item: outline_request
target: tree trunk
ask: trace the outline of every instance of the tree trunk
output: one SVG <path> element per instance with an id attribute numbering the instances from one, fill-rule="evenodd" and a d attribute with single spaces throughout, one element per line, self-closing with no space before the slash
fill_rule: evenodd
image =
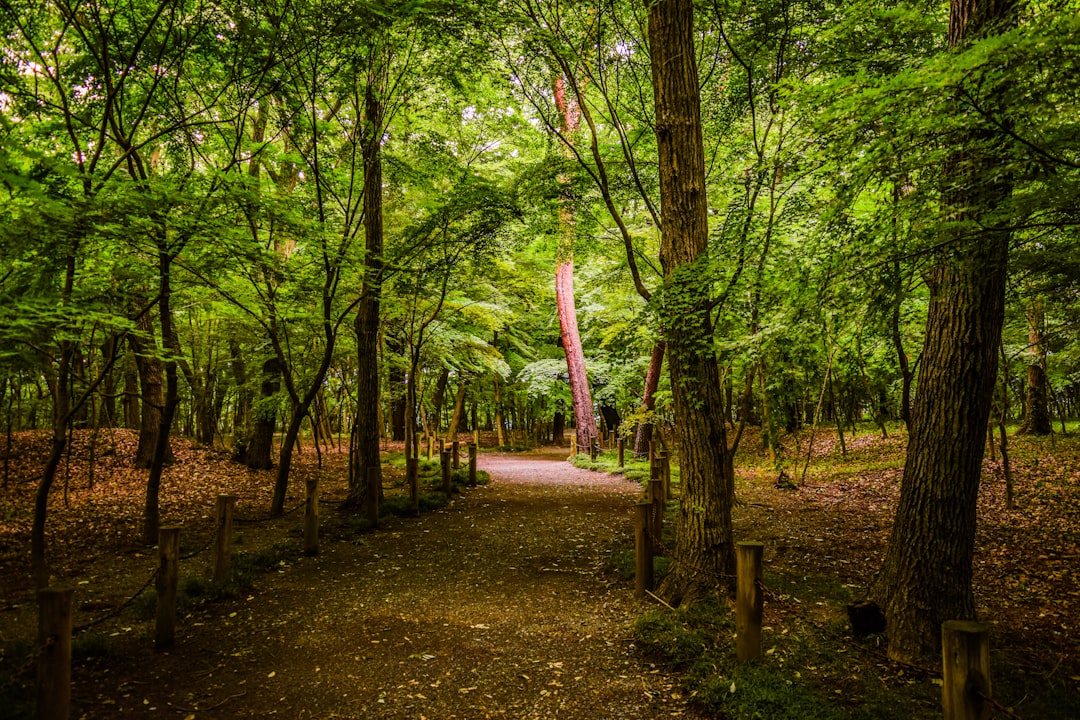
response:
<path id="1" fill-rule="evenodd" d="M 355 324 L 358 351 L 357 406 L 354 446 L 350 464 L 349 502 L 353 506 L 366 509 L 367 484 L 371 475 L 381 488 L 380 434 L 379 333 L 383 271 L 383 233 L 381 148 L 383 121 L 383 106 L 372 84 L 376 80 L 369 77 L 365 95 L 365 131 L 362 138 L 364 173 L 363 191 L 365 246 L 365 273 Z"/>
<path id="2" fill-rule="evenodd" d="M 252 390 L 249 385 L 246 367 L 239 344 L 235 339 L 230 338 L 229 342 L 230 356 L 230 364 L 233 376 L 233 381 L 237 389 L 237 398 L 232 420 L 233 426 L 233 442 L 235 448 L 246 447 L 251 435 L 251 412 L 254 399 Z"/>
<path id="3" fill-rule="evenodd" d="M 566 445 L 565 432 L 565 413 L 561 410 L 556 410 L 553 416 L 552 427 L 552 440 L 553 444 L 560 447 Z"/>
<path id="4" fill-rule="evenodd" d="M 389 400 L 390 406 L 391 439 L 395 441 L 406 441 L 406 417 L 408 410 L 407 388 L 408 376 L 406 368 L 408 361 L 405 355 L 405 345 L 390 332 L 385 339 L 385 360 L 387 367 Z"/>
<path id="5" fill-rule="evenodd" d="M 138 430 L 140 426 L 140 400 L 141 392 L 135 352 L 125 354 L 123 362 L 123 371 L 124 391 L 122 403 L 124 418 L 124 427 L 130 430 Z"/>
<path id="6" fill-rule="evenodd" d="M 273 436 L 276 426 L 277 394 L 280 389 L 281 366 L 277 358 L 273 357 L 265 361 L 262 368 L 261 395 L 260 400 L 253 410 L 254 419 L 251 434 L 243 450 L 241 460 L 250 469 L 270 469 L 273 465 Z"/>
<path id="7" fill-rule="evenodd" d="M 592 402 L 577 322 L 573 282 L 574 263 L 572 259 L 559 263 L 556 274 L 556 297 L 563 344 L 566 356 L 574 415 L 575 415 L 577 443 L 579 447 L 586 447 L 592 438 L 597 436 L 596 422 L 592 407 Z"/>
<path id="8" fill-rule="evenodd" d="M 144 313 L 136 322 L 137 331 L 128 334 L 129 343 L 135 357 L 139 377 L 141 405 L 141 420 L 139 428 L 139 437 L 135 460 L 135 466 L 148 469 L 152 464 L 165 403 L 164 382 L 162 364 L 159 358 L 150 313 Z"/>
<path id="9" fill-rule="evenodd" d="M 723 421 L 723 401 L 714 351 L 710 304 L 711 276 L 707 257 L 708 224 L 700 98 L 693 35 L 693 0 L 662 0 L 648 5 L 648 27 L 655 99 L 661 205 L 661 259 L 665 281 L 664 322 L 676 426 L 682 487 L 675 554 L 680 560 L 665 579 L 660 592 L 672 602 L 690 602 L 730 584 L 726 577 L 735 574 L 731 511 L 734 500 L 734 471 Z"/>
<path id="10" fill-rule="evenodd" d="M 573 409 L 576 421 L 577 442 L 579 447 L 585 447 L 598 435 L 577 319 L 574 289 L 574 244 L 575 238 L 572 200 L 568 196 L 562 198 L 559 209 L 560 239 L 557 253 L 556 292 L 557 311 L 561 332 L 561 342 L 566 356 Z M 575 100 L 566 93 L 566 79 L 560 76 L 555 84 L 555 100 L 561 117 L 562 129 L 568 139 L 572 138 L 579 124 L 580 112 Z M 566 178 L 560 177 L 560 182 L 564 182 Z"/>
<path id="11" fill-rule="evenodd" d="M 449 378 L 449 370 L 444 368 L 440 373 L 437 379 L 433 396 L 432 407 L 432 419 L 431 423 L 432 435 L 437 438 L 440 434 L 442 429 L 442 411 Z"/>
<path id="12" fill-rule="evenodd" d="M 939 653 L 942 621 L 975 617 L 975 602 L 971 583 L 976 525 L 976 506 L 987 427 L 997 371 L 997 352 L 1003 321 L 1009 232 L 1004 221 L 992 215 L 1012 191 L 1009 179 L 995 169 L 1000 146 L 993 150 L 994 136 L 974 129 L 961 138 L 944 167 L 943 207 L 952 211 L 942 232 L 945 236 L 926 279 L 931 297 L 900 498 L 882 571 L 870 592 L 884 609 L 888 627 L 890 657 L 905 661 L 925 660 Z M 952 0 L 949 48 L 998 30 L 1012 15 L 1012 3 L 995 0 Z"/>
<path id="13" fill-rule="evenodd" d="M 450 424 L 447 433 L 447 439 L 451 442 L 456 439 L 464 412 L 465 395 L 468 385 L 468 381 L 462 378 L 458 386 Z"/>
<path id="14" fill-rule="evenodd" d="M 665 349 L 665 344 L 662 340 L 656 342 L 652 350 L 646 377 L 642 400 L 642 410 L 651 415 L 655 408 L 655 394 L 659 386 Z M 649 444 L 652 438 L 653 430 L 655 423 L 650 419 L 639 424 L 636 431 L 633 451 L 635 456 L 640 457 L 647 453 Z"/>
<path id="15" fill-rule="evenodd" d="M 164 363 L 166 386 L 163 407 L 159 417 L 160 425 L 158 429 L 148 477 L 144 509 L 143 541 L 147 545 L 156 545 L 160 522 L 159 499 L 162 474 L 166 462 L 171 459 L 170 446 L 170 437 L 172 425 L 178 403 L 178 375 L 176 358 L 179 354 L 178 340 L 173 326 L 171 310 L 171 253 L 160 239 L 159 258 L 159 279 L 160 287 L 159 308 L 163 347 L 166 351 L 168 359 Z"/>
<path id="16" fill-rule="evenodd" d="M 1046 366 L 1046 350 L 1043 340 L 1043 329 L 1045 325 L 1045 314 L 1042 298 L 1035 298 L 1031 303 L 1026 313 L 1028 324 L 1029 339 L 1028 352 L 1029 356 L 1024 411 L 1024 421 L 1018 434 L 1049 435 L 1052 431 L 1051 419 L 1049 409 Z"/>

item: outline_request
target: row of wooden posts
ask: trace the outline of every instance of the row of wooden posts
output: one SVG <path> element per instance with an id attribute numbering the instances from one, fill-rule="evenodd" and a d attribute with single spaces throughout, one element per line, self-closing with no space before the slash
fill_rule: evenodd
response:
<path id="1" fill-rule="evenodd" d="M 74 587 L 49 587 L 38 592 L 40 652 L 37 663 L 36 718 L 40 720 L 67 720 L 70 713 L 72 606 Z M 181 526 L 159 527 L 158 546 L 158 565 L 154 578 L 156 595 L 155 644 L 158 648 L 172 645 L 175 640 L 177 596 L 179 584 L 180 540 Z M 237 496 L 224 494 L 218 496 L 216 506 L 212 583 L 223 586 L 230 579 L 234 514 Z M 319 482 L 316 477 L 306 481 L 304 536 L 304 554 L 313 555 L 319 553 Z M 441 452 L 443 490 L 448 494 L 452 491 L 451 468 L 460 468 L 458 441 Z M 373 528 L 378 526 L 378 493 L 377 468 L 372 468 L 369 475 L 367 502 L 368 518 Z M 475 484 L 477 475 L 477 446 L 471 443 L 468 448 L 469 483 Z"/>

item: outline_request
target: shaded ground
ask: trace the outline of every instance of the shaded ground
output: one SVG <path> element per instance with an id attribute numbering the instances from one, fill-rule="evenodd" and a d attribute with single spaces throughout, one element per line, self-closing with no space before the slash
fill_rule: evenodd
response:
<path id="1" fill-rule="evenodd" d="M 162 520 L 182 524 L 182 576 L 207 577 L 214 498 L 221 491 L 239 495 L 237 553 L 264 558 L 251 586 L 229 600 L 189 603 L 179 624 L 178 643 L 171 651 L 153 651 L 145 595 L 118 615 L 114 609 L 137 593 L 153 572 L 155 556 L 139 539 L 141 495 L 146 473 L 129 467 L 135 446 L 131 434 L 114 430 L 99 438 L 95 485 L 88 488 L 88 437 L 76 433 L 66 507 L 61 481 L 51 497 L 50 556 L 58 579 L 77 585 L 75 626 L 101 621 L 77 637 L 99 654 L 75 662 L 76 717 L 203 718 L 619 718 L 704 717 L 675 678 L 634 645 L 627 624 L 649 607 L 632 599 L 632 583 L 608 568 L 612 550 L 631 546 L 631 508 L 639 487 L 619 477 L 577 470 L 564 462 L 565 453 L 480 456 L 494 478 L 492 485 L 467 490 L 449 506 L 417 519 L 386 518 L 379 532 L 367 532 L 336 509 L 345 492 L 343 454 L 324 452 L 322 469 L 308 446 L 295 470 L 286 507 L 298 507 L 305 478 L 320 475 L 324 510 L 322 554 L 314 558 L 301 555 L 301 510 L 271 522 L 265 518 L 273 480 L 269 472 L 244 470 L 218 454 L 174 442 L 178 462 L 166 470 Z M 850 641 L 843 605 L 862 591 L 883 557 L 903 463 L 903 439 L 866 434 L 849 440 L 844 460 L 834 436 L 820 433 L 811 452 L 791 437 L 784 467 L 800 489 L 777 488 L 776 468 L 746 439 L 737 465 L 740 505 L 734 512 L 736 537 L 765 541 L 766 629 L 767 666 L 835 696 L 838 707 L 859 706 L 868 674 L 887 702 L 899 703 L 905 717 L 940 717 L 940 693 L 930 674 L 887 663 L 880 641 Z M 1000 460 L 987 460 L 980 497 L 975 582 L 980 615 L 991 623 L 995 694 L 1026 718 L 1049 717 L 1031 705 L 1051 687 L 1062 694 L 1057 718 L 1080 706 L 1080 574 L 1080 441 L 1071 436 L 1057 440 L 1017 439 L 1013 451 L 1016 508 L 1006 509 Z M 0 487 L 0 701 L 28 679 L 36 615 L 28 582 L 29 507 L 45 439 L 22 435 L 7 486 Z M 400 471 L 385 465 L 389 495 L 400 493 Z M 0 702 L 0 719 L 25 716 Z M 814 460 L 804 477 L 801 467 L 808 453 Z"/>
<path id="2" fill-rule="evenodd" d="M 252 591 L 236 599 L 205 605 L 180 622 L 177 646 L 161 653 L 149 648 L 150 625 L 123 615 L 99 626 L 108 641 L 108 654 L 76 669 L 74 691 L 78 717 L 247 718 L 623 718 L 696 717 L 678 691 L 676 681 L 645 662 L 634 650 L 627 625 L 641 611 L 629 584 L 604 569 L 613 544 L 630 535 L 630 507 L 638 488 L 620 478 L 578 470 L 564 463 L 564 453 L 539 456 L 481 456 L 481 466 L 493 474 L 491 485 L 468 490 L 448 507 L 418 519 L 390 520 L 385 530 L 357 535 L 333 528 L 337 520 L 330 518 L 322 553 L 309 559 L 292 552 L 276 571 L 258 578 Z M 11 624 L 31 620 L 27 607 L 19 604 L 0 616 L 5 638 L 19 631 Z M 241 544 L 274 542 L 272 528 L 245 529 Z M 118 563 L 105 557 L 89 584 L 107 586 L 105 566 Z M 103 600 L 80 612 L 75 625 L 102 611 Z M 128 557 L 130 563 L 150 571 L 150 558 Z M 299 540 L 287 531 L 277 540 L 298 548 Z M 328 481 L 324 499 L 341 491 Z M 88 584 L 79 595 L 95 596 Z"/>

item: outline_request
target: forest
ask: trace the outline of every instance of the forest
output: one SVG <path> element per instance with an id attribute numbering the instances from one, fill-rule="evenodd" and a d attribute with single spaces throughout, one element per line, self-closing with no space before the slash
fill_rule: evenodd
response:
<path id="1" fill-rule="evenodd" d="M 1075 635 L 1078 454 L 1080 376 L 1080 4 L 1074 0 L 762 0 L 85 0 L 0 0 L 0 499 L 0 566 L 9 610 L 58 581 L 77 582 L 69 506 L 83 489 L 116 487 L 125 526 L 95 529 L 143 549 L 158 545 L 159 528 L 212 511 L 184 505 L 204 480 L 252 470 L 264 516 L 284 523 L 315 475 L 334 487 L 337 522 L 371 531 L 385 503 L 419 515 L 443 442 L 478 444 L 483 453 L 555 448 L 579 467 L 615 471 L 602 461 L 621 442 L 628 460 L 668 451 L 678 495 L 668 508 L 671 558 L 652 597 L 672 612 L 691 612 L 733 592 L 737 540 L 756 539 L 745 514 L 763 504 L 799 505 L 802 491 L 828 476 L 819 462 L 886 472 L 881 536 L 871 562 L 846 579 L 891 667 L 942 664 L 942 622 L 978 619 L 987 606 L 979 579 L 987 517 L 1009 534 L 1049 519 L 1019 545 L 1055 565 L 1041 576 L 1069 609 L 1055 634 Z M 1033 671 L 1069 697 L 1078 694 L 1077 645 L 1065 645 L 1060 657 Z M 1049 694 L 1064 718 L 1079 710 Z M 1004 493 L 987 512 L 988 484 Z"/>

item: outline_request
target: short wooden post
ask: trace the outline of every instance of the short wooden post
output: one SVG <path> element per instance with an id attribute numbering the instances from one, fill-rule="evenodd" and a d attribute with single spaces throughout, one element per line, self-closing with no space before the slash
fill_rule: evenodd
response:
<path id="1" fill-rule="evenodd" d="M 625 464 L 624 462 L 624 458 L 625 442 L 623 438 L 619 438 L 617 441 L 617 445 L 618 467 L 623 468 Z"/>
<path id="2" fill-rule="evenodd" d="M 216 526 L 217 530 L 213 579 L 214 584 L 223 585 L 229 580 L 230 574 L 233 517 L 237 495 L 218 495 L 216 510 Z"/>
<path id="3" fill-rule="evenodd" d="M 468 447 L 469 463 L 469 469 L 468 482 L 470 486 L 475 486 L 477 483 L 477 466 L 478 446 L 474 443 L 470 443 Z"/>
<path id="4" fill-rule="evenodd" d="M 172 645 L 175 639 L 176 611 L 179 569 L 179 544 L 180 526 L 160 526 L 158 538 L 158 568 L 155 578 L 156 606 L 155 647 L 166 647 Z"/>
<path id="5" fill-rule="evenodd" d="M 597 459 L 599 452 L 599 441 L 597 437 L 590 437 L 589 441 L 590 443 L 590 454 L 591 460 L 595 461 Z"/>
<path id="6" fill-rule="evenodd" d="M 648 444 L 648 460 L 650 469 L 655 461 L 656 454 L 655 442 L 651 439 Z"/>
<path id="7" fill-rule="evenodd" d="M 74 587 L 49 587 L 38 591 L 39 610 L 36 703 L 36 719 L 41 720 L 68 720 L 70 713 L 71 681 L 71 648 L 72 618 L 71 611 Z"/>
<path id="8" fill-rule="evenodd" d="M 636 505 L 635 526 L 635 596 L 642 599 L 654 586 L 653 563 L 653 548 L 649 532 L 650 516 L 653 504 L 646 500 L 642 500 Z"/>
<path id="9" fill-rule="evenodd" d="M 452 483 L 451 470 L 452 458 L 451 460 L 452 451 L 448 449 L 442 452 L 441 457 L 442 488 L 444 493 L 449 497 L 452 493 Z"/>
<path id="10" fill-rule="evenodd" d="M 460 445 L 459 441 L 455 439 L 452 443 L 452 467 L 456 469 L 460 468 Z"/>
<path id="11" fill-rule="evenodd" d="M 762 656 L 761 630 L 763 606 L 763 593 L 759 582 L 762 576 L 762 566 L 763 542 L 738 542 L 736 546 L 736 607 L 737 659 L 742 662 L 757 660 Z"/>
<path id="12" fill-rule="evenodd" d="M 431 461 L 434 457 L 434 443 L 435 441 L 433 436 L 429 436 L 427 439 L 427 459 Z"/>
<path id="13" fill-rule="evenodd" d="M 365 500 L 367 512 L 367 518 L 369 523 L 372 528 L 377 528 L 379 523 L 379 500 L 380 494 L 379 479 L 380 477 L 379 468 L 375 467 L 371 467 L 367 469 L 367 480 L 365 489 L 366 493 Z"/>
<path id="14" fill-rule="evenodd" d="M 992 714 L 992 709 L 986 698 L 991 698 L 991 687 L 989 663 L 989 624 L 971 621 L 949 620 L 942 624 L 943 679 L 943 698 L 944 720 L 988 720 Z"/>
<path id="15" fill-rule="evenodd" d="M 306 495 L 304 537 L 304 552 L 308 555 L 315 555 L 319 553 L 319 482 L 317 478 L 306 479 Z"/>
<path id="16" fill-rule="evenodd" d="M 570 457 L 576 457 L 577 453 L 577 443 L 575 438 L 570 441 Z"/>

